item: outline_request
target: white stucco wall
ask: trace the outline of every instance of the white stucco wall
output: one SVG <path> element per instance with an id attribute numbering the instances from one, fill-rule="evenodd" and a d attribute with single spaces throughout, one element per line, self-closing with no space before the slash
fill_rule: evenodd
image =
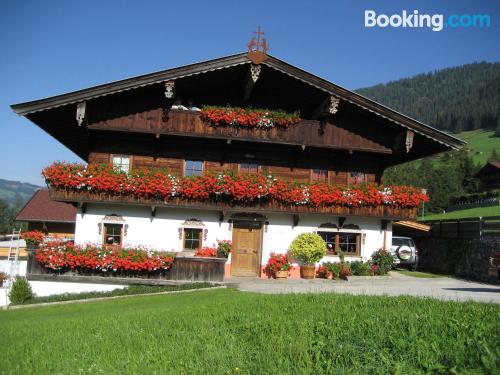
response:
<path id="1" fill-rule="evenodd" d="M 79 211 L 77 215 L 75 239 L 77 244 L 92 243 L 101 243 L 102 237 L 99 233 L 99 223 L 103 220 L 104 216 L 114 214 L 122 216 L 128 226 L 127 233 L 124 239 L 124 245 L 143 245 L 153 249 L 179 252 L 182 248 L 182 241 L 179 237 L 179 229 L 185 221 L 194 218 L 202 221 L 207 231 L 207 237 L 202 246 L 212 246 L 219 239 L 232 240 L 232 234 L 226 216 L 223 222 L 219 223 L 218 212 L 214 211 L 193 210 L 166 208 L 157 208 L 155 219 L 151 219 L 149 207 L 96 204 L 88 204 L 85 215 Z M 326 215 L 300 215 L 300 222 L 296 227 L 292 227 L 292 216 L 288 214 L 267 214 L 269 225 L 263 235 L 263 246 L 261 264 L 265 264 L 272 252 L 286 252 L 291 241 L 298 235 L 302 233 L 316 231 L 321 224 L 326 222 L 337 223 L 337 217 Z M 353 224 L 359 226 L 364 236 L 364 240 L 361 246 L 361 257 L 346 257 L 346 260 L 369 259 L 372 253 L 383 246 L 383 232 L 381 228 L 381 219 L 352 217 L 346 219 L 344 225 Z M 386 237 L 386 245 L 390 246 L 393 226 L 389 225 Z M 339 257 L 325 257 L 322 261 L 336 261 Z"/>

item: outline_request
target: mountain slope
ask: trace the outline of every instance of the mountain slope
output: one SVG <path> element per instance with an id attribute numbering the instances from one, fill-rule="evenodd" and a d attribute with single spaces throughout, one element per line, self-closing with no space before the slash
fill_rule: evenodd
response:
<path id="1" fill-rule="evenodd" d="M 15 181 L 0 179 L 0 199 L 4 200 L 11 206 L 15 205 L 24 204 L 33 194 L 37 190 L 42 187 L 32 184 Z"/>
<path id="2" fill-rule="evenodd" d="M 468 131 L 481 128 L 498 129 L 500 124 L 500 63 L 494 63 L 480 62 L 441 70 L 370 87 L 356 90 L 360 94 L 439 129 L 453 132 Z"/>

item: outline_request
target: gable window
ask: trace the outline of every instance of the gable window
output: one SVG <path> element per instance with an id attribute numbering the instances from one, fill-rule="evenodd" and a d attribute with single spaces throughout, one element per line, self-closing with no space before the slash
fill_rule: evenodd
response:
<path id="1" fill-rule="evenodd" d="M 202 247 L 202 229 L 200 228 L 184 228 L 183 231 L 183 251 L 195 251 L 200 248 Z"/>
<path id="2" fill-rule="evenodd" d="M 343 251 L 347 256 L 359 256 L 361 251 L 361 239 L 362 233 L 352 232 L 323 231 L 317 231 L 317 234 L 321 236 L 325 241 L 327 245 L 327 255 L 338 255 L 339 251 Z"/>
<path id="3" fill-rule="evenodd" d="M 366 174 L 362 172 L 351 172 L 350 175 L 350 183 L 352 184 L 356 184 L 365 183 L 366 181 Z"/>
<path id="4" fill-rule="evenodd" d="M 130 156 L 122 155 L 113 155 L 112 158 L 112 164 L 114 169 L 121 172 L 128 173 L 130 170 Z"/>
<path id="5" fill-rule="evenodd" d="M 120 246 L 122 245 L 123 231 L 123 224 L 109 223 L 105 223 L 103 224 L 104 228 L 104 232 L 103 243 L 106 245 L 113 245 Z"/>
<path id="6" fill-rule="evenodd" d="M 185 161 L 184 176 L 188 177 L 193 176 L 199 176 L 203 174 L 203 162 L 201 161 L 187 160 Z"/>
<path id="7" fill-rule="evenodd" d="M 239 169 L 240 173 L 253 174 L 258 174 L 259 167 L 258 164 L 254 163 L 241 163 L 239 167 Z"/>
<path id="8" fill-rule="evenodd" d="M 328 180 L 328 171 L 324 169 L 313 169 L 311 173 L 311 182 L 327 182 Z"/>

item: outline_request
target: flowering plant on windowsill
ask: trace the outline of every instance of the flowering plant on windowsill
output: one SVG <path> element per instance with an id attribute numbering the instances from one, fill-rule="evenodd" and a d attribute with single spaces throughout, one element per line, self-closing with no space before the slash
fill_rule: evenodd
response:
<path id="1" fill-rule="evenodd" d="M 228 258 L 229 254 L 232 253 L 232 241 L 228 240 L 217 240 L 217 255 L 222 258 Z"/>
<path id="2" fill-rule="evenodd" d="M 43 242 L 45 235 L 43 232 L 36 230 L 32 231 L 30 231 L 22 233 L 21 234 L 21 238 L 24 239 L 27 245 L 34 245 L 36 246 Z"/>
<path id="3" fill-rule="evenodd" d="M 199 249 L 198 249 L 195 254 L 195 256 L 200 257 L 217 257 L 218 253 L 218 249 L 214 247 L 204 247 Z"/>
<path id="4" fill-rule="evenodd" d="M 91 271 L 101 273 L 118 273 L 135 274 L 142 273 L 153 274 L 164 273 L 170 269 L 174 261 L 174 255 L 170 253 L 160 252 L 147 249 L 141 246 L 137 247 L 109 247 L 102 245 L 87 244 L 82 246 L 75 245 L 71 242 L 57 240 L 44 243 L 42 247 L 35 252 L 35 257 L 40 264 L 48 270 L 61 273 L 72 270 L 81 271 Z"/>
<path id="5" fill-rule="evenodd" d="M 247 128 L 270 129 L 275 127 L 286 128 L 300 121 L 301 119 L 298 113 L 289 113 L 278 110 L 259 109 L 235 107 L 203 106 L 201 112 L 201 119 L 207 122 L 214 127 L 234 127 Z"/>

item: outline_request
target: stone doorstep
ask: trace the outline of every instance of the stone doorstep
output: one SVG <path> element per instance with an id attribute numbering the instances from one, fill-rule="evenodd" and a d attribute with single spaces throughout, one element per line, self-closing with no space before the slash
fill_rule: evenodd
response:
<path id="1" fill-rule="evenodd" d="M 173 294 L 192 292 L 198 292 L 196 291 L 219 289 L 224 289 L 226 288 L 225 284 L 213 287 L 192 289 L 176 291 L 170 291 L 154 293 L 137 294 L 118 296 L 104 297 L 100 297 L 84 299 L 65 301 L 48 302 L 44 303 L 22 305 L 4 306 L 3 309 L 6 310 L 11 310 L 27 308 L 57 305 L 73 304 L 100 301 L 128 298 L 134 297 Z"/>

